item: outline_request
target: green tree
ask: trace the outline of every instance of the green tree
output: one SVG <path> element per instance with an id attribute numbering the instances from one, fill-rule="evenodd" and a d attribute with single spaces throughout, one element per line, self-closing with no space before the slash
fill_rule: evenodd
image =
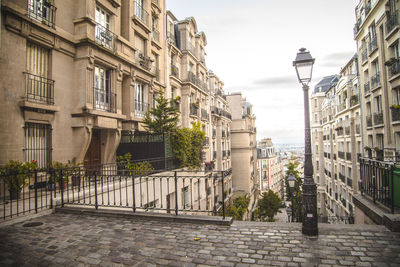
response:
<path id="1" fill-rule="evenodd" d="M 152 108 L 148 111 L 147 111 L 143 120 L 144 128 L 148 131 L 155 133 L 169 133 L 173 132 L 177 129 L 177 125 L 179 118 L 179 113 L 178 109 L 175 104 L 174 100 L 169 100 L 164 97 L 163 93 L 159 93 L 161 94 L 154 100 L 157 102 L 157 106 Z"/>
<path id="2" fill-rule="evenodd" d="M 278 194 L 274 192 L 271 190 L 267 191 L 269 192 L 264 192 L 261 199 L 257 202 L 257 207 L 254 212 L 254 217 L 263 221 L 273 222 L 274 221 L 274 217 L 279 211 L 280 213 L 281 203 L 282 201 Z"/>
<path id="3" fill-rule="evenodd" d="M 173 148 L 173 152 L 175 157 L 179 162 L 181 168 L 185 167 L 194 168 L 200 168 L 202 160 L 201 154 L 205 138 L 205 133 L 201 130 L 202 124 L 201 122 L 194 122 L 192 128 L 177 129 L 174 134 L 172 140 Z"/>
<path id="4" fill-rule="evenodd" d="M 299 163 L 296 161 L 290 161 L 286 167 L 287 167 L 287 169 L 285 179 L 286 189 L 287 195 L 287 199 L 291 204 L 292 202 L 292 197 L 293 199 L 293 204 L 294 208 L 290 206 L 292 210 L 293 211 L 294 211 L 295 220 L 298 221 L 302 221 L 302 192 L 301 190 L 302 182 L 299 171 L 298 172 Z M 295 185 L 294 189 L 291 189 L 288 184 L 287 179 L 289 175 L 293 175 L 296 179 Z"/>
<path id="5" fill-rule="evenodd" d="M 226 209 L 226 216 L 233 217 L 234 220 L 242 220 L 245 213 L 248 207 L 250 201 L 250 197 L 245 195 L 245 196 L 238 197 L 233 200 Z"/>

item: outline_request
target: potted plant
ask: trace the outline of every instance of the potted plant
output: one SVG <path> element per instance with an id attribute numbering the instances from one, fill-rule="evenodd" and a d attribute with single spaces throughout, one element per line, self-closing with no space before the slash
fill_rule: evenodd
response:
<path id="1" fill-rule="evenodd" d="M 372 151 L 371 147 L 367 146 L 366 146 L 363 148 L 367 151 L 368 155 L 368 158 L 372 158 Z"/>
<path id="2" fill-rule="evenodd" d="M 342 130 L 344 128 L 342 126 L 338 126 L 334 129 L 337 131 Z"/>
<path id="3" fill-rule="evenodd" d="M 400 105 L 399 105 L 394 104 L 390 106 L 390 109 L 400 109 Z"/>
<path id="4" fill-rule="evenodd" d="M 180 103 L 181 99 L 181 97 L 180 96 L 176 96 L 174 99 L 174 100 L 176 103 Z"/>
<path id="5" fill-rule="evenodd" d="M 214 161 L 209 161 L 211 162 L 205 162 L 205 170 L 208 171 L 212 171 L 214 169 L 215 165 Z"/>
<path id="6" fill-rule="evenodd" d="M 383 149 L 382 149 L 378 147 L 374 147 L 375 152 L 376 156 L 376 159 L 379 160 L 383 161 L 384 157 L 383 153 Z"/>
<path id="7" fill-rule="evenodd" d="M 8 189 L 9 195 L 11 200 L 19 198 L 22 189 L 27 183 L 26 179 L 30 177 L 33 171 L 38 169 L 37 167 L 37 163 L 34 159 L 30 162 L 25 162 L 10 160 L 7 164 L 0 167 L 0 176 L 3 176 L 6 185 Z"/>

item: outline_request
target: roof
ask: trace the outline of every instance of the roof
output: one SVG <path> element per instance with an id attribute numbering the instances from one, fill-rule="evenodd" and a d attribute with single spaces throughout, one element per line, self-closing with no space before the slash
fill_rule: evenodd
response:
<path id="1" fill-rule="evenodd" d="M 332 75 L 324 77 L 314 88 L 314 93 L 323 92 L 325 92 L 330 88 L 336 85 L 339 80 L 340 76 L 336 74 L 334 75 Z"/>

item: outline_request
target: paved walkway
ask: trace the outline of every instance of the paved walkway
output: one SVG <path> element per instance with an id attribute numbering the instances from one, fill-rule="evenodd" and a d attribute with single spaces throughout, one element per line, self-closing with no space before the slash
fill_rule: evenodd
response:
<path id="1" fill-rule="evenodd" d="M 317 240 L 311 240 L 303 236 L 300 231 L 301 224 L 264 223 L 254 222 L 235 222 L 230 226 L 205 225 L 146 220 L 133 218 L 115 218 L 96 216 L 65 214 L 57 213 L 34 219 L 29 222 L 42 222 L 42 225 L 30 228 L 23 226 L 26 222 L 0 228 L 0 266 L 170 266 L 187 266 L 206 265 L 229 266 L 246 266 L 250 264 L 257 264 L 261 266 L 346 266 L 400 266 L 400 233 L 393 233 L 379 226 L 341 225 L 320 225 L 320 234 Z"/>

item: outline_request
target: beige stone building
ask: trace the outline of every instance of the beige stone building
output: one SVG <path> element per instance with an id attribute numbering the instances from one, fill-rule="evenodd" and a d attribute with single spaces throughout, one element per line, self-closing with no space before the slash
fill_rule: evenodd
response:
<path id="1" fill-rule="evenodd" d="M 245 194 L 255 195 L 258 190 L 257 165 L 256 132 L 255 121 L 255 117 L 252 110 L 252 105 L 242 97 L 241 93 L 233 93 L 226 96 L 228 104 L 231 108 L 232 118 L 231 129 L 231 140 L 233 183 L 234 192 Z"/>
<path id="2" fill-rule="evenodd" d="M 271 138 L 264 138 L 258 143 L 257 148 L 257 169 L 259 181 L 258 182 L 260 193 L 267 192 L 265 191 L 271 190 L 278 194 L 283 200 L 284 196 L 284 172 L 283 170 L 284 166 L 282 161 L 279 155 L 275 150 Z"/>
<path id="3" fill-rule="evenodd" d="M 2 113 L 0 120 L 3 126 L 2 137 L 0 163 L 4 163 L 11 159 L 27 161 L 35 159 L 42 167 L 52 161 L 73 161 L 92 165 L 114 161 L 122 130 L 141 130 L 140 122 L 152 102 L 155 95 L 166 86 L 164 49 L 165 15 L 165 1 L 123 0 L 66 0 L 62 1 L 26 0 L 3 0 L 1 6 L 3 23 L 1 27 L 1 55 L 2 63 L 0 67 L 1 85 L 5 92 L 0 98 Z"/>

